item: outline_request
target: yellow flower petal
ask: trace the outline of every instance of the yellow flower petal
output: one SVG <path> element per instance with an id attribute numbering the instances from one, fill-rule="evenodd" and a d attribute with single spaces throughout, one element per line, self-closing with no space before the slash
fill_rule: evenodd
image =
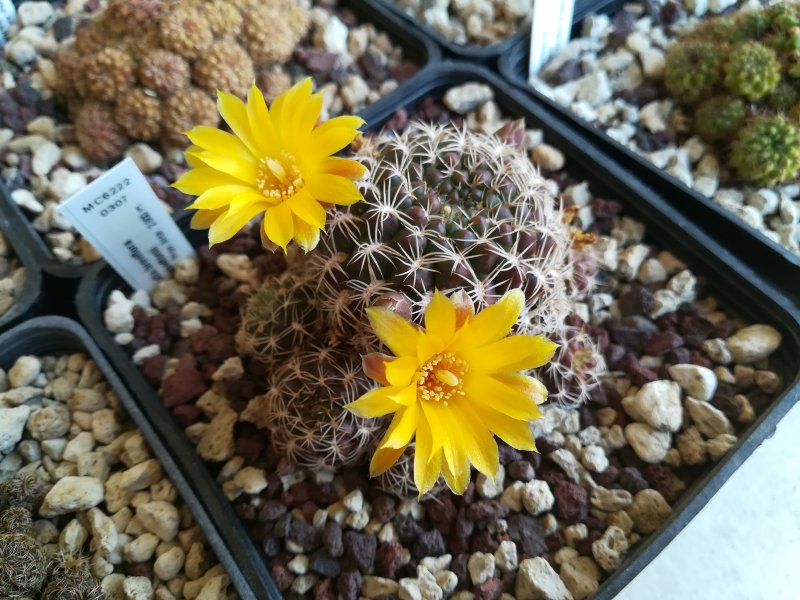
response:
<path id="1" fill-rule="evenodd" d="M 465 449 L 460 443 L 450 443 L 444 445 L 444 459 L 442 462 L 442 469 L 445 481 L 448 486 L 453 493 L 460 495 L 465 492 L 470 480 L 470 466 L 466 454 Z M 458 435 L 457 431 L 451 430 L 450 433 Z"/>
<path id="2" fill-rule="evenodd" d="M 416 435 L 414 451 L 415 455 L 414 460 L 414 481 L 420 496 L 431 490 L 435 484 L 440 474 L 441 466 L 440 452 L 433 457 L 431 453 L 432 447 L 432 437 L 430 428 L 425 418 L 420 418 L 419 425 Z"/>
<path id="3" fill-rule="evenodd" d="M 416 346 L 419 335 L 417 330 L 402 317 L 383 307 L 373 307 L 366 310 L 373 329 L 380 340 L 397 356 L 416 355 Z"/>
<path id="4" fill-rule="evenodd" d="M 327 215 L 325 210 L 311 193 L 305 189 L 301 189 L 288 203 L 293 213 L 308 224 L 318 229 L 324 229 L 326 221 Z"/>
<path id="5" fill-rule="evenodd" d="M 195 144 L 203 150 L 212 150 L 215 152 L 229 155 L 250 162 L 256 162 L 256 158 L 242 142 L 239 138 L 230 133 L 221 130 L 216 128 L 205 126 L 197 126 L 185 133 L 191 142 Z"/>
<path id="6" fill-rule="evenodd" d="M 259 146 L 251 130 L 244 102 L 235 96 L 222 91 L 218 91 L 217 107 L 219 112 L 223 119 L 229 126 L 233 132 L 244 144 L 253 155 L 257 157 L 260 153 Z"/>
<path id="7" fill-rule="evenodd" d="M 485 405 L 503 413 L 515 419 L 524 420 L 531 420 L 537 418 L 540 414 L 537 402 L 538 397 L 532 398 L 521 392 L 519 388 L 510 386 L 492 376 L 474 371 L 470 371 L 465 376 L 463 386 L 465 394 L 473 405 Z"/>
<path id="8" fill-rule="evenodd" d="M 437 291 L 433 295 L 425 310 L 425 326 L 426 336 L 441 340 L 445 343 L 450 340 L 455 332 L 456 326 L 456 312 L 453 303 L 445 296 Z"/>
<path id="9" fill-rule="evenodd" d="M 291 211 L 285 202 L 267 210 L 264 217 L 263 228 L 267 238 L 285 251 L 289 242 L 294 237 L 294 226 Z"/>
<path id="10" fill-rule="evenodd" d="M 494 434 L 511 446 L 519 450 L 536 450 L 535 442 L 532 430 L 529 421 L 518 420 L 501 413 L 485 405 L 474 404 L 473 407 L 481 419 Z"/>
<path id="11" fill-rule="evenodd" d="M 337 157 L 325 157 L 322 161 L 320 167 L 320 171 L 327 174 L 341 176 L 353 180 L 361 179 L 366 174 L 366 167 L 355 160 Z"/>
<path id="12" fill-rule="evenodd" d="M 259 132 L 260 135 L 256 136 L 255 142 L 258 146 L 262 156 L 275 156 L 280 154 L 280 137 L 263 95 L 254 82 L 248 92 L 246 108 L 248 122 L 252 131 Z"/>
<path id="13" fill-rule="evenodd" d="M 387 448 L 379 446 L 372 458 L 369 471 L 371 477 L 379 476 L 393 466 L 399 459 L 405 451 L 408 445 L 398 448 Z"/>
<path id="14" fill-rule="evenodd" d="M 372 353 L 362 357 L 362 368 L 365 374 L 372 379 L 385 386 L 390 385 L 386 375 L 386 363 L 395 359 L 385 354 L 379 353 Z"/>
<path id="15" fill-rule="evenodd" d="M 226 241 L 234 236 L 238 232 L 251 220 L 257 215 L 265 211 L 268 207 L 267 202 L 253 202 L 235 211 L 229 209 L 223 217 L 216 220 L 209 228 L 209 245 L 214 245 Z"/>
<path id="16" fill-rule="evenodd" d="M 359 133 L 357 129 L 365 123 L 360 117 L 352 116 L 340 116 L 329 120 L 315 128 L 311 133 L 310 144 L 317 156 L 323 157 L 332 155 L 341 150 L 351 143 Z"/>
<path id="17" fill-rule="evenodd" d="M 504 384 L 515 389 L 521 393 L 534 401 L 537 405 L 541 405 L 547 399 L 548 393 L 546 388 L 543 383 L 531 376 L 516 374 L 493 374 L 494 378 Z M 540 415 L 534 418 L 539 418 Z"/>
<path id="18" fill-rule="evenodd" d="M 508 337 L 484 346 L 475 348 L 462 352 L 461 356 L 471 364 L 477 370 L 488 373 L 521 371 L 539 367 L 551 359 L 558 345 L 542 336 L 517 335 Z"/>
<path id="19" fill-rule="evenodd" d="M 195 156 L 209 167 L 223 173 L 231 176 L 244 183 L 255 187 L 258 174 L 258 168 L 253 162 L 249 162 L 233 156 L 227 156 L 207 151 L 199 153 Z"/>
<path id="20" fill-rule="evenodd" d="M 199 195 L 212 187 L 228 185 L 242 185 L 242 182 L 236 178 L 206 166 L 185 171 L 172 186 L 185 194 L 195 195 Z"/>
<path id="21" fill-rule="evenodd" d="M 397 359 L 390 362 L 386 363 L 385 368 L 386 377 L 390 384 L 394 386 L 405 386 L 412 382 L 418 367 L 418 363 L 416 357 L 412 356 L 405 356 Z"/>
<path id="22" fill-rule="evenodd" d="M 417 428 L 420 415 L 420 410 L 419 403 L 415 402 L 406 407 L 402 407 L 396 413 L 388 429 L 385 437 L 380 446 L 392 448 L 398 448 L 406 446 L 413 438 Z"/>
<path id="23" fill-rule="evenodd" d="M 201 209 L 208 210 L 217 209 L 228 206 L 234 197 L 245 192 L 254 191 L 251 187 L 244 185 L 225 185 L 210 188 L 197 197 L 195 201 L 186 209 Z"/>
<path id="24" fill-rule="evenodd" d="M 451 408 L 454 413 L 461 413 L 454 417 L 454 421 L 464 424 L 464 428 L 471 438 L 466 448 L 469 461 L 479 472 L 492 479 L 496 477 L 499 466 L 499 451 L 495 440 L 486 423 L 482 422 L 480 418 L 469 402 L 463 402 Z"/>
<path id="25" fill-rule="evenodd" d="M 473 317 L 467 325 L 459 330 L 457 338 L 450 347 L 454 350 L 459 350 L 479 347 L 498 340 L 509 334 L 516 323 L 525 305 L 525 298 L 521 290 L 516 289 L 508 292 L 495 304 L 487 307 Z"/>
<path id="26" fill-rule="evenodd" d="M 193 215 L 189 226 L 193 229 L 208 229 L 216 219 L 220 218 L 227 210 L 225 207 L 220 209 L 212 210 L 199 210 Z"/>
<path id="27" fill-rule="evenodd" d="M 344 406 L 353 412 L 357 415 L 364 418 L 378 418 L 397 411 L 403 407 L 392 398 L 394 388 L 389 387 L 385 388 L 377 388 L 366 393 L 356 400 Z"/>
<path id="28" fill-rule="evenodd" d="M 459 329 L 465 325 L 475 315 L 474 305 L 468 295 L 464 290 L 458 290 L 452 294 L 450 298 L 456 313 L 456 329 Z"/>
<path id="29" fill-rule="evenodd" d="M 320 233 L 321 229 L 313 225 L 309 224 L 295 215 L 292 216 L 294 230 L 293 239 L 303 251 L 307 253 L 314 249 L 318 245 L 320 238 Z"/>
<path id="30" fill-rule="evenodd" d="M 363 196 L 357 186 L 353 181 L 337 175 L 332 175 L 320 173 L 307 180 L 306 184 L 306 188 L 314 197 L 326 202 L 342 205 L 349 205 L 359 201 L 363 200 Z"/>

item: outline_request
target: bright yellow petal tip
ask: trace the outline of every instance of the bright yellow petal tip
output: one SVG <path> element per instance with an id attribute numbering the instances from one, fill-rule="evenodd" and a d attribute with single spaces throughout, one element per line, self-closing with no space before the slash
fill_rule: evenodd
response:
<path id="1" fill-rule="evenodd" d="M 326 217 L 325 205 L 348 205 L 364 199 L 354 182 L 365 175 L 365 167 L 355 160 L 332 156 L 354 140 L 365 121 L 356 116 L 340 116 L 323 123 L 318 123 L 322 108 L 322 94 L 313 93 L 312 79 L 306 78 L 276 98 L 271 107 L 267 107 L 263 95 L 253 82 L 245 101 L 222 90 L 217 90 L 217 105 L 220 115 L 232 132 L 205 126 L 192 127 L 186 134 L 193 145 L 185 154 L 189 169 L 172 185 L 183 192 L 200 197 L 191 208 L 205 212 L 193 220 L 193 227 L 210 229 L 209 241 L 212 245 L 229 239 L 256 216 L 263 215 L 261 234 L 265 245 L 286 250 L 292 241 L 306 252 L 313 250 L 324 232 Z"/>
<path id="2" fill-rule="evenodd" d="M 459 291 L 448 297 L 436 292 L 431 298 L 424 314 L 424 329 L 409 322 L 385 307 L 368 308 L 367 314 L 376 335 L 394 355 L 374 354 L 364 358 L 364 371 L 382 386 L 366 394 L 346 407 L 361 416 L 376 417 L 393 414 L 391 425 L 375 452 L 369 469 L 372 476 L 385 472 L 398 460 L 409 445 L 414 444 L 414 480 L 421 496 L 431 490 L 441 476 L 453 493 L 462 494 L 468 485 L 472 466 L 488 477 L 496 476 L 499 466 L 499 454 L 495 435 L 517 449 L 536 450 L 530 422 L 541 417 L 539 406 L 547 397 L 545 386 L 535 378 L 522 372 L 545 363 L 551 358 L 557 346 L 541 336 L 511 335 L 526 303 L 522 290 L 510 290 L 495 304 L 477 313 L 465 292 Z"/>

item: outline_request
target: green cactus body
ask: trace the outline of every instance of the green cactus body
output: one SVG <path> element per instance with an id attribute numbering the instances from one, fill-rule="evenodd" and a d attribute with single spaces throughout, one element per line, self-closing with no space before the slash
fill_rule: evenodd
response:
<path id="1" fill-rule="evenodd" d="M 695 113 L 694 120 L 695 130 L 705 139 L 711 141 L 722 141 L 731 139 L 744 121 L 746 114 L 746 107 L 744 102 L 738 98 L 727 96 L 717 96 L 709 99 L 700 104 Z"/>
<path id="2" fill-rule="evenodd" d="M 757 42 L 750 42 L 740 46 L 733 51 L 725 65 L 725 85 L 733 93 L 752 101 L 757 100 L 769 94 L 776 86 L 781 78 L 781 66 L 775 51 Z"/>
<path id="3" fill-rule="evenodd" d="M 721 80 L 723 63 L 725 58 L 725 47 L 713 42 L 698 40 L 688 40 L 672 47 L 667 56 L 665 71 L 665 84 L 672 95 L 688 103 L 693 103 L 708 95 Z"/>
<path id="4" fill-rule="evenodd" d="M 770 95 L 765 99 L 770 108 L 778 112 L 786 112 L 800 99 L 800 95 L 795 87 L 791 83 L 783 82 L 778 84 Z"/>
<path id="5" fill-rule="evenodd" d="M 784 116 L 761 116 L 755 118 L 741 129 L 733 145 L 731 160 L 738 173 L 743 179 L 759 185 L 773 185 L 782 181 L 795 178 L 800 167 L 800 128 Z"/>

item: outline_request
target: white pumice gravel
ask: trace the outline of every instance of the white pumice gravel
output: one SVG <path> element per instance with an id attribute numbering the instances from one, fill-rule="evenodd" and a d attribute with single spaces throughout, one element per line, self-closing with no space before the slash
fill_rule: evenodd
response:
<path id="1" fill-rule="evenodd" d="M 800 186 L 790 183 L 763 188 L 747 185 L 740 189 L 732 187 L 730 173 L 723 166 L 727 162 L 717 152 L 677 124 L 690 122 L 687 116 L 670 98 L 657 97 L 638 106 L 630 99 L 661 85 L 666 51 L 678 35 L 694 27 L 703 20 L 734 9 L 752 9 L 775 2 L 767 0 L 728 0 L 717 2 L 700 2 L 693 0 L 669 0 L 670 4 L 682 7 L 679 18 L 672 24 L 658 23 L 648 14 L 642 2 L 631 2 L 624 6 L 633 21 L 622 44 L 616 40 L 614 21 L 606 15 L 589 16 L 583 23 L 582 34 L 557 53 L 530 83 L 535 89 L 573 111 L 578 117 L 595 125 L 612 138 L 641 155 L 658 167 L 716 203 L 774 242 L 796 254 L 800 254 Z M 667 0 L 653 0 L 648 3 L 658 11 L 668 4 Z"/>
<path id="2" fill-rule="evenodd" d="M 45 356 L 22 356 L 6 371 L 0 372 L 0 482 L 20 473 L 33 474 L 44 486 L 43 499 L 33 525 L 48 554 L 64 551 L 84 554 L 90 561 L 91 571 L 105 589 L 108 600 L 232 600 L 238 597 L 206 545 L 202 533 L 135 426 L 128 419 L 113 389 L 104 381 L 94 362 L 83 354 Z M 27 400 L 14 396 L 22 389 Z M 97 415 L 103 414 L 102 425 L 96 422 Z"/>

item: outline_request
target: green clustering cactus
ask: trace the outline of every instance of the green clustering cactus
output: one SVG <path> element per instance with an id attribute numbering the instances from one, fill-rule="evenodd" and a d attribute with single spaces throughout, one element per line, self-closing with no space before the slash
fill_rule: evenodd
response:
<path id="1" fill-rule="evenodd" d="M 772 185 L 797 178 L 800 167 L 798 143 L 800 133 L 800 5 L 786 2 L 757 11 L 739 13 L 708 21 L 683 37 L 668 53 L 665 74 L 665 86 L 670 95 L 693 111 L 695 130 L 703 139 L 719 145 L 729 153 L 729 160 L 741 179 L 759 185 Z"/>

